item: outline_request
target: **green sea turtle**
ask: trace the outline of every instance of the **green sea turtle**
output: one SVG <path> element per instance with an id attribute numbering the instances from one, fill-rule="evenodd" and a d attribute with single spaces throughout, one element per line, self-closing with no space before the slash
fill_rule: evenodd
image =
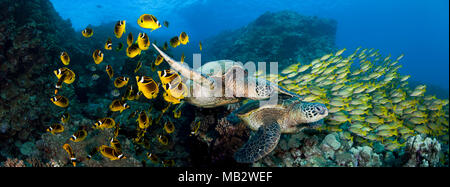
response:
<path id="1" fill-rule="evenodd" d="M 153 43 L 154 47 L 171 67 L 174 70 L 187 79 L 186 83 L 189 92 L 185 100 L 195 106 L 205 108 L 211 108 L 239 102 L 244 98 L 256 100 L 260 100 L 267 99 L 278 94 L 291 97 L 296 97 L 300 98 L 302 97 L 285 89 L 265 79 L 257 78 L 248 75 L 248 73 L 244 67 L 240 63 L 230 60 L 222 60 L 209 62 L 195 70 L 192 69 L 186 65 L 174 60 L 162 51 Z"/>
<path id="2" fill-rule="evenodd" d="M 328 115 L 328 110 L 325 105 L 318 103 L 309 103 L 300 101 L 298 98 L 293 97 L 293 98 L 281 100 L 278 104 L 264 104 L 260 101 L 251 101 L 245 104 L 228 116 L 230 122 L 233 117 L 237 117 L 243 121 L 247 125 L 256 132 L 234 155 L 235 160 L 240 163 L 252 163 L 260 159 L 271 152 L 277 145 L 281 135 L 281 133 L 295 133 L 299 132 L 305 128 L 310 128 L 318 125 L 322 123 L 324 118 Z"/>

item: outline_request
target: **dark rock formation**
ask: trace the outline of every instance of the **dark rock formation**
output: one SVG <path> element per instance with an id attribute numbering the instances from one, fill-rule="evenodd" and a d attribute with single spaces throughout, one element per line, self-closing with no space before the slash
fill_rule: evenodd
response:
<path id="1" fill-rule="evenodd" d="M 335 38 L 337 22 L 333 20 L 307 16 L 303 16 L 295 12 L 287 11 L 284 11 L 275 13 L 267 12 L 248 25 L 235 31 L 224 32 L 214 37 L 210 38 L 204 42 L 205 47 L 203 61 L 209 61 L 221 59 L 229 59 L 239 61 L 245 63 L 249 61 L 258 62 L 276 62 L 280 63 L 279 69 L 294 63 L 301 62 L 309 62 L 330 52 L 335 46 Z"/>

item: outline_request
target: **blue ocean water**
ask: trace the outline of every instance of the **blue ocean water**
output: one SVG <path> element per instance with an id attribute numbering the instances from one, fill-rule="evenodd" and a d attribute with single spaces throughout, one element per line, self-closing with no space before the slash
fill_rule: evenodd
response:
<path id="1" fill-rule="evenodd" d="M 74 0 L 50 0 L 63 18 L 71 20 L 74 28 L 79 31 L 89 24 L 95 25 L 125 19 L 130 24 L 138 27 L 136 21 L 141 14 L 148 13 L 155 15 L 159 20 L 169 20 L 171 29 L 163 31 L 155 30 L 152 35 L 168 38 L 182 31 L 189 33 L 191 42 L 197 42 L 225 30 L 235 29 L 244 26 L 255 19 L 266 11 L 274 12 L 284 10 L 292 10 L 304 15 L 316 16 L 335 19 L 338 23 L 336 43 L 339 48 L 345 48 L 352 50 L 359 47 L 379 49 L 383 55 L 391 54 L 395 57 L 404 53 L 403 66 L 400 70 L 401 73 L 412 75 L 412 80 L 428 84 L 433 84 L 448 90 L 449 86 L 449 0 L 314 0 L 267 0 L 263 1 L 255 0 L 151 0 L 117 0 L 113 1 L 99 0 L 86 1 Z"/>

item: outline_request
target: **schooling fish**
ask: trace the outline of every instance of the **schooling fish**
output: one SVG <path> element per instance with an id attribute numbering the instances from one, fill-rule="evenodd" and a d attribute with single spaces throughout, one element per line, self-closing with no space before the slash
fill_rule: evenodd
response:
<path id="1" fill-rule="evenodd" d="M 114 29 L 114 33 L 116 37 L 117 38 L 121 38 L 124 32 L 126 32 L 126 21 L 124 20 L 120 21 L 116 21 L 118 22 L 116 23 Z"/>
<path id="2" fill-rule="evenodd" d="M 169 42 L 170 42 L 171 47 L 175 48 L 180 45 L 180 41 L 178 37 L 176 36 L 172 38 L 171 38 Z"/>
<path id="3" fill-rule="evenodd" d="M 112 50 L 112 42 L 111 38 L 108 38 L 108 39 L 105 44 L 104 48 L 107 50 Z"/>
<path id="4" fill-rule="evenodd" d="M 138 110 L 135 111 L 131 113 L 130 114 L 127 119 L 130 120 L 130 119 L 135 117 L 138 112 Z"/>
<path id="5" fill-rule="evenodd" d="M 86 28 L 82 31 L 82 35 L 86 38 L 88 38 L 92 36 L 93 34 L 93 30 L 90 28 Z"/>
<path id="6" fill-rule="evenodd" d="M 168 21 L 164 21 L 163 25 L 167 28 L 169 27 L 169 22 Z"/>
<path id="7" fill-rule="evenodd" d="M 173 123 L 173 121 L 172 123 L 169 119 L 164 125 L 164 127 L 165 131 L 169 134 L 173 133 L 175 131 L 175 127 Z"/>
<path id="8" fill-rule="evenodd" d="M 66 97 L 58 95 L 59 96 L 55 96 L 50 99 L 54 104 L 60 107 L 63 107 L 64 108 L 68 106 L 69 105 L 69 101 Z"/>
<path id="9" fill-rule="evenodd" d="M 202 42 L 200 40 L 199 44 L 199 48 L 201 52 L 202 50 Z"/>
<path id="10" fill-rule="evenodd" d="M 166 41 L 163 46 L 164 51 L 167 51 L 168 47 L 168 43 Z"/>
<path id="11" fill-rule="evenodd" d="M 102 130 L 106 128 L 113 128 L 117 125 L 116 124 L 113 118 L 105 117 L 106 118 L 97 119 L 99 120 L 95 123 L 93 128 L 96 129 L 100 129 Z"/>
<path id="12" fill-rule="evenodd" d="M 163 61 L 164 59 L 159 53 L 157 57 L 155 60 L 155 64 L 156 66 L 160 65 Z"/>
<path id="13" fill-rule="evenodd" d="M 62 83 L 71 84 L 75 81 L 75 73 L 71 70 L 65 67 L 61 68 L 58 69 L 53 71 L 55 75 L 58 79 L 58 82 L 57 82 L 55 87 L 58 89 L 61 88 L 62 84 Z M 56 92 L 55 93 L 56 95 Z"/>
<path id="14" fill-rule="evenodd" d="M 120 153 L 122 152 L 122 148 L 120 143 L 118 139 L 116 138 L 111 138 L 110 143 L 111 147 L 116 150 L 116 151 Z"/>
<path id="15" fill-rule="evenodd" d="M 76 131 L 71 137 L 70 140 L 74 142 L 80 142 L 84 140 L 87 136 L 87 131 L 83 129 L 81 130 Z"/>
<path id="16" fill-rule="evenodd" d="M 150 153 L 148 153 L 146 154 L 148 159 L 153 163 L 158 163 L 159 161 L 158 156 L 157 158 L 156 154 Z"/>
<path id="17" fill-rule="evenodd" d="M 121 51 L 123 48 L 123 43 L 119 43 L 116 49 L 116 51 Z"/>
<path id="18" fill-rule="evenodd" d="M 93 53 L 93 57 L 95 64 L 100 64 L 103 60 L 104 55 L 100 50 L 96 49 Z"/>
<path id="19" fill-rule="evenodd" d="M 189 38 L 187 34 L 184 32 L 182 32 L 179 37 L 180 43 L 184 45 L 185 45 L 189 42 Z"/>
<path id="20" fill-rule="evenodd" d="M 117 151 L 112 147 L 105 145 L 101 145 L 99 149 L 100 153 L 105 157 L 110 159 L 111 160 L 119 160 L 127 158 L 122 154 L 123 153 Z"/>
<path id="21" fill-rule="evenodd" d="M 138 44 L 135 43 L 127 47 L 126 51 L 127 55 L 129 58 L 133 58 L 136 57 L 136 56 L 141 54 L 141 49 L 140 49 Z"/>
<path id="22" fill-rule="evenodd" d="M 137 22 L 139 26 L 143 27 L 141 28 L 151 29 L 152 31 L 157 29 L 161 27 L 161 25 L 158 20 L 157 20 L 155 16 L 148 14 L 144 14 L 142 15 L 141 15 Z"/>
<path id="23" fill-rule="evenodd" d="M 64 144 L 63 147 L 64 151 L 65 149 L 66 151 L 69 155 L 70 159 L 72 162 L 73 166 L 76 166 L 76 158 L 72 148 L 69 144 Z"/>
<path id="24" fill-rule="evenodd" d="M 54 124 L 47 128 L 47 132 L 49 132 L 54 135 L 57 133 L 61 133 L 64 132 L 64 126 L 61 124 L 57 123 L 55 124 Z"/>
<path id="25" fill-rule="evenodd" d="M 143 129 L 147 129 L 150 125 L 150 122 L 148 117 L 146 113 L 144 112 L 146 111 L 141 111 L 137 120 L 135 121 L 138 121 L 139 128 Z"/>
<path id="26" fill-rule="evenodd" d="M 128 46 L 132 45 L 134 40 L 132 33 L 130 32 L 127 37 L 127 42 Z"/>
<path id="27" fill-rule="evenodd" d="M 115 99 L 117 100 L 113 100 L 109 107 L 112 112 L 120 111 L 120 113 L 129 108 L 131 107 L 126 103 L 123 101 L 119 99 Z"/>
<path id="28" fill-rule="evenodd" d="M 174 104 L 178 104 L 182 101 L 181 100 L 176 98 L 169 94 L 170 93 L 165 92 L 163 95 L 164 100 L 170 103 Z"/>
<path id="29" fill-rule="evenodd" d="M 60 58 L 63 64 L 65 65 L 69 65 L 70 61 L 70 58 L 67 52 L 63 52 L 60 54 Z"/>
<path id="30" fill-rule="evenodd" d="M 67 112 L 66 112 L 62 115 L 61 119 L 61 123 L 66 124 L 68 123 L 66 122 L 68 122 L 70 118 L 70 114 Z"/>
<path id="31" fill-rule="evenodd" d="M 157 95 L 159 91 L 158 85 L 151 77 L 143 76 L 142 77 L 136 76 L 137 86 L 138 84 L 138 90 L 143 93 L 143 94 L 147 99 L 151 99 L 156 98 Z"/>
<path id="32" fill-rule="evenodd" d="M 110 79 L 112 79 L 114 75 L 114 72 L 112 66 L 108 65 L 106 67 L 106 72 L 108 75 Z"/>
<path id="33" fill-rule="evenodd" d="M 158 141 L 163 145 L 168 145 L 168 138 L 167 137 L 163 135 L 159 135 L 158 137 Z"/>
<path id="34" fill-rule="evenodd" d="M 134 71 L 134 73 L 137 73 L 140 69 L 142 66 L 142 62 L 140 61 L 138 61 L 137 65 Z"/>
<path id="35" fill-rule="evenodd" d="M 159 71 L 158 70 L 158 75 L 161 81 L 164 85 L 170 83 L 170 86 L 177 86 L 181 81 L 181 77 L 174 71 L 170 69 L 165 69 L 167 70 Z M 165 89 L 167 88 L 165 87 L 164 87 Z"/>
<path id="36" fill-rule="evenodd" d="M 150 45 L 150 43 L 148 35 L 145 33 L 139 33 L 137 40 L 137 42 L 139 49 L 144 50 L 148 50 L 148 49 Z"/>
<path id="37" fill-rule="evenodd" d="M 183 52 L 180 60 L 181 64 L 183 64 L 185 59 L 185 56 Z"/>
<path id="38" fill-rule="evenodd" d="M 177 85 L 172 87 L 171 84 L 172 83 L 168 83 L 163 86 L 168 93 L 175 98 L 180 99 L 182 99 L 187 96 L 187 86 L 183 83 L 182 82 L 178 84 Z"/>
<path id="39" fill-rule="evenodd" d="M 129 80 L 129 78 L 128 77 L 120 76 L 122 77 L 117 77 L 114 82 L 114 86 L 117 88 L 121 88 L 127 85 Z"/>
<path id="40" fill-rule="evenodd" d="M 201 125 L 201 121 L 198 121 L 194 126 L 192 129 L 190 136 L 195 135 L 197 134 L 199 129 Z"/>

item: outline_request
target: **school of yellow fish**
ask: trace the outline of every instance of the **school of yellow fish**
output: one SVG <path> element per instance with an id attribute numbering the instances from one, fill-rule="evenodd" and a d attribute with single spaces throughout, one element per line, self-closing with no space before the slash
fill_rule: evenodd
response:
<path id="1" fill-rule="evenodd" d="M 187 88 L 179 74 L 168 69 L 157 72 L 161 83 L 157 83 L 151 76 L 136 76 L 136 85 L 129 85 L 130 78 L 126 76 L 115 76 L 112 65 L 106 65 L 105 71 L 108 77 L 113 83 L 115 91 L 119 93 L 118 89 L 126 87 L 124 94 L 118 99 L 113 100 L 109 106 L 110 113 L 115 112 L 123 113 L 123 111 L 131 108 L 127 101 L 139 100 L 141 95 L 148 99 L 155 99 L 158 95 L 160 85 L 164 90 L 163 97 L 167 105 L 153 121 L 150 114 L 152 107 L 148 111 L 140 110 L 136 110 L 128 116 L 128 120 L 137 116 L 136 125 L 137 123 L 136 136 L 134 142 L 148 148 L 149 144 L 144 138 L 148 128 L 153 124 L 159 124 L 163 116 L 172 105 L 180 104 L 182 99 L 187 95 Z M 88 136 L 88 131 L 114 129 L 113 138 L 112 136 L 108 145 L 102 145 L 89 152 L 86 159 L 91 159 L 94 154 L 99 153 L 109 160 L 117 160 L 126 159 L 118 139 L 120 126 L 112 117 L 101 117 L 93 124 L 91 129 L 83 127 L 76 131 L 69 139 L 72 143 L 81 142 Z M 75 81 L 75 73 L 67 67 L 62 67 L 54 71 L 57 79 L 55 94 L 50 100 L 58 107 L 67 108 L 69 105 L 69 99 L 63 96 L 58 94 L 64 83 L 71 84 Z M 140 55 L 144 51 L 148 50 L 150 45 L 149 35 L 146 33 L 139 33 L 135 39 L 130 31 L 126 38 L 127 43 L 126 56 L 130 58 L 134 58 Z M 168 136 L 175 131 L 175 126 L 173 122 L 166 119 L 162 128 L 165 133 L 161 133 L 153 138 L 163 146 L 168 146 L 170 139 Z M 144 14 L 137 21 L 139 26 L 145 29 L 155 30 L 161 27 L 161 25 L 154 15 Z M 47 131 L 54 135 L 65 131 L 64 125 L 68 124 L 70 116 L 66 111 L 61 118 L 61 123 L 56 123 L 48 127 Z M 114 36 L 119 39 L 126 33 L 126 20 L 119 20 L 115 25 L 113 29 Z M 189 41 L 189 36 L 183 31 L 179 36 L 173 37 L 170 41 L 172 47 L 174 48 L 181 44 L 186 45 Z M 147 152 L 146 156 L 153 163 L 159 163 L 165 166 L 175 166 L 175 160 L 160 160 L 156 154 Z M 76 156 L 70 144 L 67 143 L 63 145 L 63 149 L 67 151 L 70 159 L 74 166 L 81 160 Z M 102 63 L 105 55 L 101 49 L 95 49 L 92 54 L 93 63 L 97 65 Z M 66 52 L 61 52 L 60 57 L 62 63 L 66 66 L 70 64 L 70 55 Z M 160 65 L 163 61 L 163 57 L 159 55 L 151 66 L 152 72 L 156 71 L 156 66 Z M 114 45 L 111 38 L 107 38 L 103 48 L 107 51 L 111 51 Z M 87 28 L 82 31 L 82 36 L 86 38 L 92 37 L 94 33 L 92 28 Z M 176 119 L 181 117 L 181 105 L 177 105 L 173 111 L 173 117 Z M 144 63 L 139 60 L 134 71 L 136 75 Z M 115 48 L 116 52 L 122 51 L 124 45 L 120 41 Z M 101 75 L 93 74 L 92 79 L 98 79 Z M 163 25 L 168 28 L 170 22 L 164 21 Z M 164 47 L 167 51 L 167 41 Z M 181 60 L 184 61 L 184 53 Z"/>
<path id="2" fill-rule="evenodd" d="M 444 100 L 438 99 L 432 95 L 426 95 L 426 85 L 419 85 L 414 88 L 408 86 L 409 75 L 400 75 L 397 70 L 403 66 L 398 63 L 404 56 L 403 54 L 394 59 L 391 55 L 383 57 L 378 50 L 370 49 L 363 49 L 359 47 L 351 54 L 346 57 L 342 56 L 346 49 L 339 50 L 335 53 L 327 54 L 307 64 L 299 63 L 293 64 L 282 70 L 280 75 L 269 74 L 265 75 L 261 72 L 255 72 L 255 76 L 265 77 L 271 81 L 278 82 L 279 85 L 304 97 L 304 102 L 316 102 L 326 104 L 330 114 L 325 120 L 324 124 L 318 129 L 336 132 L 344 132 L 344 136 L 349 140 L 372 146 L 374 142 L 381 142 L 387 150 L 393 151 L 403 146 L 408 137 L 421 134 L 437 137 L 440 141 L 448 143 L 449 116 L 448 99 Z"/>

